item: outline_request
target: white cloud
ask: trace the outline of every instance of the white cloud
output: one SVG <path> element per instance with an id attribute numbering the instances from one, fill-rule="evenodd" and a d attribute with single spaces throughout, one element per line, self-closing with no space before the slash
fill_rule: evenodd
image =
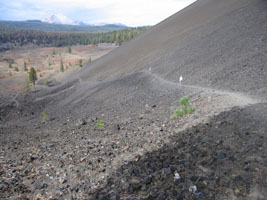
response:
<path id="1" fill-rule="evenodd" d="M 25 0 L 28 2 L 38 5 L 42 5 L 46 7 L 48 7 L 60 9 L 64 9 L 68 8 L 69 9 L 73 8 L 74 9 L 79 7 L 81 8 L 85 8 L 92 9 L 99 8 L 107 6 L 114 4 L 114 2 L 118 2 L 121 0 L 116 0 L 112 1 L 108 0 L 44 0 Z"/>
<path id="2" fill-rule="evenodd" d="M 12 0 L 8 6 L 13 9 L 17 9 L 21 12 L 23 5 L 25 10 L 30 10 L 28 8 L 37 9 L 39 13 L 42 13 L 42 19 L 44 17 L 43 13 L 47 13 L 46 17 L 58 13 L 62 13 L 69 18 L 77 21 L 81 21 L 89 23 L 121 23 L 132 26 L 151 25 L 158 23 L 168 17 L 175 13 L 186 6 L 194 2 L 196 0 Z M 28 16 L 28 19 L 35 18 L 35 19 L 39 16 Z M 28 13 L 34 13 L 34 10 Z"/>
<path id="3" fill-rule="evenodd" d="M 111 16 L 110 20 L 117 21 L 134 26 L 139 25 L 153 25 L 165 19 L 183 8 L 194 1 L 186 0 L 182 1 L 176 0 L 165 0 L 164 2 L 160 0 L 149 0 L 145 1 L 141 0 L 136 0 L 134 1 L 121 1 L 120 3 L 113 5 L 112 9 L 110 9 Z"/>

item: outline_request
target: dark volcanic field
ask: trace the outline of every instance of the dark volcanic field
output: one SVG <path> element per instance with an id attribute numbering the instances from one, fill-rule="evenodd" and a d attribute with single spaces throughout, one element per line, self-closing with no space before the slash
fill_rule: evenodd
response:
<path id="1" fill-rule="evenodd" d="M 200 0 L 162 22 L 98 60 L 82 68 L 79 72 L 58 85 L 26 94 L 17 94 L 1 95 L 0 116 L 0 199 L 108 199 L 112 200 L 127 199 L 193 199 L 219 199 L 262 200 L 267 199 L 267 94 L 267 0 Z M 196 112 L 171 120 L 170 117 L 178 106 L 178 99 L 187 95 Z M 48 113 L 49 120 L 40 122 L 43 109 Z M 178 79 L 181 74 L 184 78 L 184 86 L 178 86 Z M 104 127 L 96 127 L 98 120 L 104 120 Z"/>

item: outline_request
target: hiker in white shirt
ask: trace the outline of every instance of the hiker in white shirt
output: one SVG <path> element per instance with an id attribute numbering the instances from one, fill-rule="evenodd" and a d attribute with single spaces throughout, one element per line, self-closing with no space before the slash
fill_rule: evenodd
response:
<path id="1" fill-rule="evenodd" d="M 181 75 L 179 79 L 180 87 L 182 85 L 183 77 Z"/>

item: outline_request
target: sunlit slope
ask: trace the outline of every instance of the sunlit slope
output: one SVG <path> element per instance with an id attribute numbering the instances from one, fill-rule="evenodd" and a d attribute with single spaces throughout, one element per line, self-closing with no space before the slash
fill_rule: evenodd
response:
<path id="1" fill-rule="evenodd" d="M 170 81 L 178 81 L 178 77 L 182 74 L 184 77 L 184 83 L 190 85 L 196 85 L 212 87 L 227 90 L 246 92 L 262 96 L 266 92 L 267 78 L 267 55 L 266 57 L 267 47 L 266 42 L 267 36 L 266 32 L 267 28 L 267 2 L 263 0 L 200 0 L 155 26 L 149 30 L 129 42 L 123 44 L 121 47 L 81 70 L 80 74 L 81 80 L 91 81 L 110 80 L 129 74 L 140 71 L 148 71 L 149 67 L 152 67 L 152 72 Z"/>

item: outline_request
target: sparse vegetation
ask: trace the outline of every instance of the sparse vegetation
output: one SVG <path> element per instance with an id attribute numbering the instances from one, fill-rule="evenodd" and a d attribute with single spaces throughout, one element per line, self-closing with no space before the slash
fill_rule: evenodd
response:
<path id="1" fill-rule="evenodd" d="M 49 121 L 49 117 L 46 111 L 47 110 L 44 110 L 42 111 L 41 122 L 44 122 Z"/>
<path id="2" fill-rule="evenodd" d="M 8 64 L 9 68 L 12 68 L 12 63 L 10 61 Z"/>
<path id="3" fill-rule="evenodd" d="M 32 66 L 30 69 L 29 76 L 29 81 L 31 84 L 32 82 L 34 86 L 37 79 L 37 75 L 35 70 Z"/>
<path id="4" fill-rule="evenodd" d="M 52 55 L 56 55 L 55 49 L 53 49 Z"/>
<path id="5" fill-rule="evenodd" d="M 28 93 L 30 90 L 30 84 L 29 79 L 26 83 L 26 84 L 25 88 Z"/>
<path id="6" fill-rule="evenodd" d="M 96 125 L 97 127 L 104 128 L 104 121 L 103 120 L 99 120 L 97 124 Z"/>
<path id="7" fill-rule="evenodd" d="M 189 100 L 188 96 L 186 96 L 184 97 L 180 99 L 179 98 L 179 103 L 181 107 L 180 109 L 176 109 L 173 114 L 173 115 L 169 118 L 174 119 L 177 117 L 181 117 L 185 115 L 186 114 L 192 114 L 194 111 L 194 109 L 189 102 Z"/>
<path id="8" fill-rule="evenodd" d="M 79 67 L 83 67 L 83 62 L 81 58 L 79 61 Z"/>
<path id="9" fill-rule="evenodd" d="M 42 83 L 49 77 L 57 78 L 59 76 L 64 76 L 65 73 L 71 71 L 67 69 L 75 67 L 77 71 L 79 67 L 79 59 L 83 59 L 83 63 L 84 67 L 87 62 L 87 59 L 93 55 L 97 58 L 117 47 L 110 44 L 107 49 L 103 51 L 102 46 L 98 47 L 92 46 L 87 46 L 87 47 L 79 45 L 71 46 L 73 54 L 68 54 L 68 47 L 57 48 L 53 47 L 45 48 L 32 47 L 28 47 L 22 48 L 23 50 L 18 52 L 14 51 L 7 52 L 1 52 L 2 58 L 2 75 L 7 77 L 6 79 L 2 80 L 5 85 L 5 90 L 25 91 L 26 81 L 29 80 L 29 76 L 30 68 L 34 67 L 36 71 L 38 80 L 42 77 L 43 79 Z M 62 58 L 64 66 L 64 73 L 60 72 L 60 59 Z M 56 52 L 56 56 L 51 55 L 54 48 Z M 33 90 L 33 85 L 34 84 L 30 83 L 30 89 Z M 9 62 L 12 64 L 12 68 L 8 68 Z M 63 52 L 61 57 L 59 55 L 60 52 Z M 83 55 L 87 55 L 85 60 Z M 19 72 L 15 68 L 17 65 Z M 28 61 L 30 57 L 30 63 Z M 49 63 L 52 65 L 49 67 Z M 56 73 L 57 69 L 59 73 Z M 48 57 L 45 56 L 48 54 Z M 72 65 L 72 67 L 69 66 Z"/>
<path id="10" fill-rule="evenodd" d="M 68 53 L 71 54 L 72 52 L 72 51 L 71 47 L 68 47 Z"/>
<path id="11" fill-rule="evenodd" d="M 13 69 L 17 72 L 19 72 L 19 70 L 17 66 Z"/>
<path id="12" fill-rule="evenodd" d="M 28 71 L 26 62 L 24 60 L 24 71 Z"/>
<path id="13" fill-rule="evenodd" d="M 48 80 L 45 80 L 44 83 L 45 86 L 48 86 Z"/>
<path id="14" fill-rule="evenodd" d="M 60 71 L 62 72 L 66 71 L 64 69 L 63 60 L 61 58 L 60 63 Z"/>
<path id="15" fill-rule="evenodd" d="M 88 58 L 88 63 L 91 63 L 91 57 Z"/>

